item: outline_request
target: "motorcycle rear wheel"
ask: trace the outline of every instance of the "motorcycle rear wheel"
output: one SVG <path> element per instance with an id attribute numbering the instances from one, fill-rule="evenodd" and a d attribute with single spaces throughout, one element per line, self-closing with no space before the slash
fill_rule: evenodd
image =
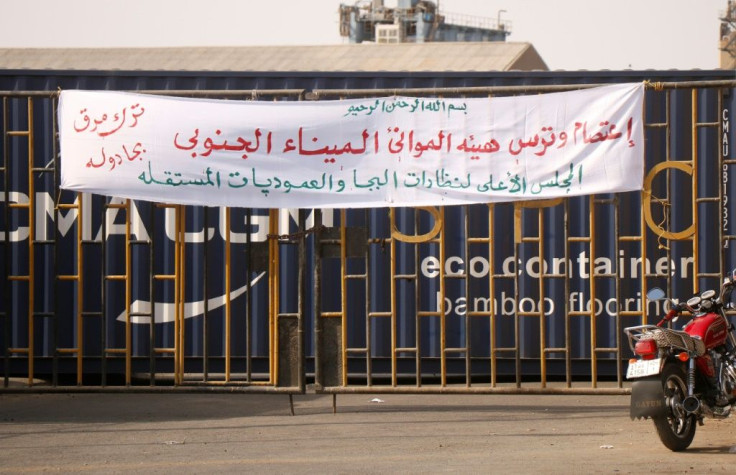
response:
<path id="1" fill-rule="evenodd" d="M 668 411 L 666 416 L 653 417 L 654 424 L 661 442 L 672 451 L 681 451 L 689 447 L 694 437 L 697 425 L 695 416 L 686 412 L 682 406 L 682 402 L 687 396 L 686 372 L 681 365 L 674 363 L 669 363 L 665 367 L 661 375 L 666 404 Z"/>

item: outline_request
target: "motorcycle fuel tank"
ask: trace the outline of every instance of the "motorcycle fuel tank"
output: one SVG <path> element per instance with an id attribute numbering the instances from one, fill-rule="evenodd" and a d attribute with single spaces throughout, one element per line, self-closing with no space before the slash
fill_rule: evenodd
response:
<path id="1" fill-rule="evenodd" d="M 721 315 L 714 313 L 707 313 L 707 314 L 696 316 L 685 326 L 684 330 L 692 336 L 696 336 L 702 339 L 707 349 L 714 348 L 726 342 L 728 325 Z"/>

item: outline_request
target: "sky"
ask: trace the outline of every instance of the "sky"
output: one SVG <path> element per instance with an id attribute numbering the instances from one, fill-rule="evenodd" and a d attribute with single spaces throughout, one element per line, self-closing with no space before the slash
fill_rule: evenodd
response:
<path id="1" fill-rule="evenodd" d="M 326 45 L 348 43 L 338 32 L 338 0 L 4 0 L 0 17 L 0 48 L 47 47 L 131 47 L 295 45 Z M 716 69 L 719 63 L 719 16 L 727 8 L 727 0 L 439 0 L 441 12 L 484 17 L 510 22 L 512 32 L 507 41 L 532 43 L 551 70 L 692 69 Z M 385 0 L 385 6 L 396 6 L 396 0 Z M 354 0 L 341 3 L 354 4 Z"/>

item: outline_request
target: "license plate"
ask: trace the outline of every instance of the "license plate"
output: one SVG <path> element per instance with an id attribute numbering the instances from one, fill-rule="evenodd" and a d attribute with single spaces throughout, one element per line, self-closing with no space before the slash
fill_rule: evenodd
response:
<path id="1" fill-rule="evenodd" d="M 661 358 L 650 360 L 639 360 L 633 363 L 630 363 L 627 370 L 627 379 L 638 378 L 659 374 L 661 372 L 662 362 Z"/>

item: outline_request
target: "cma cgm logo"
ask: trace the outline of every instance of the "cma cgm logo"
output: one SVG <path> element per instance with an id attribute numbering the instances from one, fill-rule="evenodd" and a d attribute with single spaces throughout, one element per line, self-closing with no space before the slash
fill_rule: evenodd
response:
<path id="1" fill-rule="evenodd" d="M 100 241 L 105 228 L 105 238 L 115 235 L 125 235 L 124 210 L 111 208 L 105 215 L 104 229 L 101 221 L 92 219 L 92 195 L 85 193 L 77 196 L 74 204 L 78 204 L 81 195 L 83 212 L 82 227 L 82 239 L 86 241 Z M 262 242 L 267 239 L 269 219 L 267 215 L 250 215 L 250 221 L 244 215 L 241 223 L 232 221 L 229 233 L 230 243 L 241 244 L 248 242 Z M 39 240 L 54 239 L 53 228 L 56 215 L 55 204 L 51 195 L 46 192 L 38 192 L 36 196 L 34 213 L 35 219 L 35 239 Z M 185 233 L 185 242 L 190 243 L 202 243 L 214 239 L 217 234 L 223 239 L 229 231 L 225 229 L 225 208 L 219 208 L 218 226 Z M 78 219 L 78 209 L 59 210 L 57 228 L 62 239 L 73 229 Z M 131 235 L 136 239 L 142 241 L 150 241 L 150 234 L 139 214 L 134 201 L 131 210 Z M 279 210 L 278 225 L 279 233 L 284 234 L 289 233 L 290 226 L 297 224 L 298 210 L 294 209 Z M 175 237 L 176 222 L 174 209 L 166 208 L 163 224 L 166 236 L 173 241 Z M 8 232 L 10 242 L 21 242 L 29 239 L 29 226 L 19 225 Z M 7 202 L 14 204 L 28 205 L 29 201 L 27 194 L 12 191 L 7 194 Z M 322 211 L 322 224 L 328 227 L 334 226 L 334 210 L 327 209 Z M 109 204 L 124 204 L 126 199 L 112 198 Z M 313 213 L 309 211 L 306 227 L 313 226 Z M 4 202 L 6 198 L 5 192 L 0 191 L 0 202 Z M 0 230 L 0 243 L 5 241 L 5 233 Z M 235 231 L 238 227 L 247 231 Z"/>
<path id="2" fill-rule="evenodd" d="M 54 223 L 62 239 L 73 230 L 79 218 L 77 209 L 58 210 L 58 223 L 54 222 L 57 216 L 53 199 L 49 193 L 39 191 L 36 195 L 34 214 L 36 240 L 54 238 Z M 92 220 L 92 194 L 79 194 L 75 201 L 76 205 L 81 196 L 83 213 L 82 220 L 82 239 L 87 240 L 101 241 L 104 228 L 106 239 L 114 235 L 125 235 L 126 231 L 125 224 L 120 224 L 126 211 L 114 208 L 109 209 L 105 216 L 105 227 L 100 220 Z M 229 236 L 231 244 L 266 241 L 269 225 L 269 215 L 250 215 L 250 221 L 246 215 L 240 223 L 231 221 Z M 225 227 L 225 208 L 219 208 L 218 226 L 185 233 L 186 242 L 196 244 L 227 236 L 228 231 Z M 146 241 L 150 240 L 150 233 L 140 216 L 134 201 L 131 210 L 131 233 L 137 240 Z M 175 304 L 167 302 L 154 302 L 154 312 L 156 323 L 174 322 Z M 298 218 L 298 210 L 280 210 L 278 217 L 279 233 L 286 234 L 292 225 L 296 225 Z M 203 315 L 205 308 L 205 300 L 184 303 L 184 318 L 192 318 Z M 163 223 L 166 236 L 173 241 L 176 227 L 175 210 L 166 208 Z M 22 242 L 28 240 L 30 231 L 28 226 L 17 225 L 14 229 L 8 229 L 9 242 Z M 244 294 L 248 288 L 253 288 L 264 276 L 266 272 L 262 272 L 241 287 L 231 290 L 229 297 L 231 302 Z M 131 305 L 130 312 L 135 314 L 148 313 L 152 310 L 150 300 L 134 300 Z M 224 294 L 207 299 L 207 307 L 211 312 L 225 305 L 228 295 Z M 8 192 L 7 197 L 8 202 L 25 205 L 29 204 L 28 195 L 20 192 Z M 334 226 L 334 210 L 322 210 L 322 221 L 325 226 Z M 130 318 L 132 323 L 149 323 L 149 317 L 134 316 Z M 307 218 L 307 227 L 312 227 L 314 214 L 310 212 Z M 127 311 L 123 310 L 116 318 L 120 321 L 125 321 Z M 124 199 L 112 198 L 110 204 L 119 204 L 126 203 Z M 0 192 L 0 202 L 4 202 L 6 198 L 5 192 Z M 5 233 L 0 230 L 0 243 L 5 241 Z M 247 231 L 233 231 L 238 227 Z"/>

